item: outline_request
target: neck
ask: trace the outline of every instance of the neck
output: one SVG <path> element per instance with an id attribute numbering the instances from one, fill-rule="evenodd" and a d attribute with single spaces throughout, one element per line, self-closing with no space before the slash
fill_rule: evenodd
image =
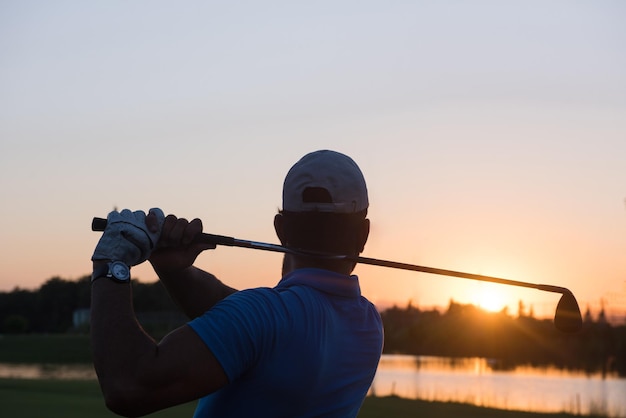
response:
<path id="1" fill-rule="evenodd" d="M 298 256 L 291 254 L 285 254 L 283 259 L 282 272 L 282 276 L 284 276 L 295 270 L 303 268 L 316 268 L 328 270 L 341 274 L 348 275 L 352 274 L 355 266 L 354 262 L 343 260 L 331 260 L 309 257 Z"/>

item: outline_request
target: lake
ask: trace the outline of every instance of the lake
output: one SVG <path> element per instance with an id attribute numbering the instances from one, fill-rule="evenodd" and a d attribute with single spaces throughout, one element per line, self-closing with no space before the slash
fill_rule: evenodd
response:
<path id="1" fill-rule="evenodd" d="M 394 395 L 406 398 L 436 401 L 450 401 L 474 404 L 480 406 L 539 412 L 568 412 L 574 414 L 595 414 L 616 417 L 626 417 L 626 379 L 611 375 L 603 379 L 600 374 L 589 375 L 552 368 L 519 367 L 513 370 L 501 371 L 494 370 L 489 360 L 482 358 L 451 359 L 447 358 L 403 355 L 383 355 L 378 371 L 370 391 L 370 395 L 381 396 Z"/>
<path id="2" fill-rule="evenodd" d="M 502 371 L 494 370 L 492 362 L 483 358 L 469 358 L 457 359 L 403 355 L 383 355 L 369 394 L 373 396 L 397 395 L 404 398 L 468 403 L 480 406 L 539 412 L 566 412 L 574 414 L 595 414 L 614 417 L 626 417 L 626 379 L 611 375 L 603 379 L 599 374 L 590 375 L 550 368 L 519 367 L 513 370 Z M 0 364 L 0 377 L 23 378 L 96 379 L 92 365 Z"/>

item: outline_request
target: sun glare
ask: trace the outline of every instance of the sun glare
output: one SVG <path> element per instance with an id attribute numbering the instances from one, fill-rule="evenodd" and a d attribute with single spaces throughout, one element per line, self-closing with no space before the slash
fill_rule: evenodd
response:
<path id="1" fill-rule="evenodd" d="M 497 312 L 502 310 L 506 304 L 504 295 L 497 287 L 493 287 L 489 285 L 482 286 L 477 295 L 476 305 L 483 309 L 487 311 L 493 312 Z"/>

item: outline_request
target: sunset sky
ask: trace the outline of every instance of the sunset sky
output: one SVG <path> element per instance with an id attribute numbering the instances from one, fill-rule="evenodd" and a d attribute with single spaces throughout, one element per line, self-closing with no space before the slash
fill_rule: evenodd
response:
<path id="1" fill-rule="evenodd" d="M 206 232 L 276 243 L 271 220 L 281 205 L 282 180 L 290 166 L 306 152 L 327 148 L 353 156 L 368 180 L 372 229 L 365 256 L 571 288 L 581 307 L 626 313 L 626 1 L 249 1 L 227 2 L 203 1 L 0 1 L 0 291 L 36 288 L 54 275 L 73 280 L 90 273 L 90 257 L 100 234 L 89 231 L 92 216 L 104 216 L 115 207 L 147 210 L 154 205 L 182 217 L 203 219 Z M 390 304 L 446 307 L 450 299 L 498 310 L 507 305 L 514 314 L 520 299 L 539 316 L 552 316 L 559 295 L 525 289 L 375 267 L 358 266 L 363 293 L 382 308 Z M 279 280 L 281 254 L 220 247 L 199 257 L 196 263 L 236 288 L 272 286 Z M 148 266 L 138 266 L 132 272 L 141 282 L 157 280 Z"/>

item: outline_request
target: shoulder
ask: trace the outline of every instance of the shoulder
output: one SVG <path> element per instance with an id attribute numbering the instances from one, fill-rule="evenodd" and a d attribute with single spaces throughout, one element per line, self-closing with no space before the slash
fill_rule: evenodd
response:
<path id="1" fill-rule="evenodd" d="M 248 289 L 239 291 L 230 295 L 219 302 L 201 316 L 191 321 L 192 327 L 209 327 L 215 330 L 223 325 L 230 324 L 252 330 L 264 328 L 270 324 L 274 324 L 286 316 L 285 307 L 280 294 L 276 289 L 270 288 L 262 287 L 260 288 Z"/>

